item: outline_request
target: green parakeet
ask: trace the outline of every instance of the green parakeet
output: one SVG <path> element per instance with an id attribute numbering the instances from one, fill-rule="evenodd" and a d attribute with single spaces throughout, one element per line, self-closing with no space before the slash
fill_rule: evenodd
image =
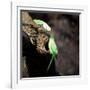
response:
<path id="1" fill-rule="evenodd" d="M 54 37 L 52 33 L 51 32 L 48 45 L 50 53 L 52 56 L 49 64 L 47 68 L 47 72 L 48 71 L 50 67 L 53 60 L 55 60 L 58 53 L 57 45 L 56 45 Z M 34 19 L 33 21 L 37 24 L 44 27 L 46 31 L 51 31 L 51 27 L 50 26 L 49 27 L 47 23 L 43 21 L 38 19 Z"/>

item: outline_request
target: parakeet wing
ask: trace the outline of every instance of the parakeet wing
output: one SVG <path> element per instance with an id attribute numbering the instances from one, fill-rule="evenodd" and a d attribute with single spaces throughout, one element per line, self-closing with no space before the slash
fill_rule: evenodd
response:
<path id="1" fill-rule="evenodd" d="M 52 55 L 57 55 L 58 52 L 56 44 L 54 38 L 50 38 L 49 42 L 49 46 L 50 52 Z"/>
<path id="2" fill-rule="evenodd" d="M 50 36 L 49 45 L 50 54 L 52 54 L 52 57 L 48 66 L 47 71 L 48 71 L 51 65 L 52 61 L 56 59 L 56 55 L 58 54 L 58 50 L 54 39 L 55 38 L 51 37 Z"/>

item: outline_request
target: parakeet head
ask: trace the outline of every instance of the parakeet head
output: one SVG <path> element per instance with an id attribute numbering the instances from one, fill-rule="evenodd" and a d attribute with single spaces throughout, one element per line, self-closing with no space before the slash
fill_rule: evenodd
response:
<path id="1" fill-rule="evenodd" d="M 51 31 L 51 27 L 50 26 L 49 27 L 47 23 L 42 20 L 36 19 L 33 20 L 33 21 L 40 26 L 44 26 L 42 27 L 45 28 L 46 31 Z"/>
<path id="2" fill-rule="evenodd" d="M 48 71 L 50 67 L 53 60 L 55 60 L 58 53 L 58 51 L 57 46 L 55 42 L 54 36 L 51 32 L 50 34 L 50 38 L 49 39 L 48 46 L 51 56 L 52 56 L 49 64 L 47 69 Z M 32 20 L 38 25 L 40 26 L 44 26 L 42 27 L 47 31 L 51 31 L 51 27 L 45 22 L 42 20 L 36 19 Z"/>

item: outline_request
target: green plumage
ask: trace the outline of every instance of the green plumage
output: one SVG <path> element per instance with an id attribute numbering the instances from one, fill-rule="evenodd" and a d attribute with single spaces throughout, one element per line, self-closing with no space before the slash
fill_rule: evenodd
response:
<path id="1" fill-rule="evenodd" d="M 47 68 L 47 72 L 48 71 L 50 67 L 53 60 L 56 60 L 56 55 L 57 57 L 58 51 L 57 46 L 54 39 L 54 36 L 51 34 L 50 36 L 48 45 L 50 53 L 52 56 L 49 64 Z M 37 24 L 43 26 L 44 27 L 46 31 L 51 31 L 51 29 L 46 22 L 43 21 L 38 19 L 34 19 L 33 21 Z"/>
<path id="2" fill-rule="evenodd" d="M 56 60 L 56 57 L 58 53 L 58 50 L 55 42 L 54 37 L 51 36 L 49 40 L 49 46 L 48 44 L 50 52 L 50 53 L 52 56 L 52 57 L 48 66 L 47 70 L 49 70 L 50 67 L 53 60 Z"/>

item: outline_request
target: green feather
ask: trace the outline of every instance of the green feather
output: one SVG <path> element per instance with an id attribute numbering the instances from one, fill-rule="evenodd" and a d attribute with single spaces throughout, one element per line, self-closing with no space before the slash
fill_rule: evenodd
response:
<path id="1" fill-rule="evenodd" d="M 50 37 L 49 42 L 49 49 L 51 54 L 55 56 L 55 54 L 56 56 L 58 52 L 57 47 L 55 41 L 53 37 Z"/>
<path id="2" fill-rule="evenodd" d="M 47 70 L 48 71 L 50 67 L 53 60 L 56 60 L 56 57 L 58 53 L 58 50 L 55 42 L 54 37 L 51 36 L 49 40 L 49 47 L 50 53 L 52 56 L 49 64 Z"/>

